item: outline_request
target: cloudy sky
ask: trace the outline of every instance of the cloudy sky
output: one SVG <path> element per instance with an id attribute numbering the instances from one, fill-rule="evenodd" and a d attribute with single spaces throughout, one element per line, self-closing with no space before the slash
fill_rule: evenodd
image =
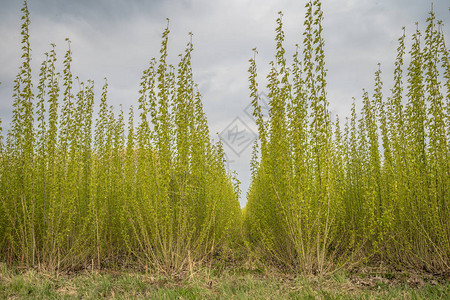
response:
<path id="1" fill-rule="evenodd" d="M 251 146 L 245 148 L 247 139 L 254 138 L 250 131 L 255 129 L 254 121 L 246 114 L 246 107 L 250 104 L 247 78 L 248 61 L 252 56 L 252 48 L 257 47 L 259 52 L 257 58 L 260 86 L 264 87 L 269 62 L 274 56 L 274 29 L 278 11 L 284 11 L 283 21 L 286 37 L 285 46 L 288 55 L 292 55 L 296 44 L 302 42 L 304 7 L 305 1 L 293 0 L 270 1 L 250 0 L 221 0 L 217 1 L 199 0 L 78 0 L 37 0 L 28 2 L 32 21 L 30 29 L 33 65 L 36 74 L 45 52 L 50 49 L 50 43 L 54 43 L 61 62 L 67 46 L 65 38 L 70 37 L 73 54 L 73 72 L 83 80 L 94 79 L 98 92 L 106 76 L 110 85 L 109 102 L 117 108 L 122 103 L 126 112 L 129 106 L 137 104 L 140 77 L 149 60 L 159 55 L 160 37 L 166 23 L 166 18 L 170 18 L 170 29 L 169 54 L 171 62 L 175 64 L 189 39 L 188 32 L 194 32 L 193 72 L 203 97 L 205 110 L 213 139 L 218 139 L 218 133 L 224 140 L 230 169 L 237 171 L 242 184 L 243 195 L 241 205 L 246 204 L 245 194 L 250 182 L 249 162 L 251 153 Z M 328 71 L 328 93 L 332 115 L 347 117 L 353 97 L 360 100 L 362 88 L 372 89 L 373 75 L 379 61 L 382 66 L 386 95 L 389 91 L 398 38 L 402 32 L 402 26 L 406 26 L 407 36 L 415 30 L 415 21 L 423 30 L 427 14 L 431 7 L 431 0 L 323 0 L 326 64 Z M 7 130 L 11 118 L 12 84 L 20 63 L 20 0 L 0 0 L 0 115 Z M 450 2 L 446 0 L 433 0 L 437 18 L 444 20 L 446 37 L 450 40 Z M 241 138 L 233 134 L 236 130 L 246 135 Z"/>

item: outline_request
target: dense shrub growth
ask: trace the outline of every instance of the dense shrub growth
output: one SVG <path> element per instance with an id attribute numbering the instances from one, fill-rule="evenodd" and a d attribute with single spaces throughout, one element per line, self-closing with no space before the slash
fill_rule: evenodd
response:
<path id="1" fill-rule="evenodd" d="M 148 68 L 143 72 L 137 118 L 130 109 L 127 126 L 122 110 L 117 115 L 107 103 L 108 83 L 103 85 L 98 116 L 94 119 L 94 81 L 82 82 L 71 73 L 72 54 L 69 39 L 61 73 L 57 71 L 55 45 L 51 49 L 41 67 L 38 82 L 34 83 L 30 66 L 31 50 L 29 39 L 30 18 L 26 2 L 23 8 L 22 43 L 22 63 L 15 81 L 13 118 L 10 130 L 0 145 L 0 259 L 11 263 L 55 269 L 113 265 L 134 261 L 145 267 L 155 268 L 167 272 L 177 272 L 188 264 L 210 255 L 233 241 L 239 235 L 240 213 L 238 192 L 224 166 L 223 150 L 221 144 L 211 145 L 200 94 L 194 82 L 191 67 L 192 42 L 189 42 L 177 67 L 167 64 L 168 27 L 163 34 L 159 59 L 152 59 Z"/>
<path id="2" fill-rule="evenodd" d="M 338 118 L 332 123 L 326 91 L 326 70 L 324 60 L 324 43 L 321 23 L 323 18 L 320 1 L 315 0 L 307 2 L 303 46 L 297 48 L 292 65 L 288 65 L 283 44 L 282 14 L 277 20 L 276 37 L 276 54 L 267 78 L 267 87 L 270 100 L 270 117 L 267 122 L 262 118 L 258 95 L 257 75 L 255 59 L 250 60 L 249 76 L 251 96 L 259 131 L 259 145 L 254 146 L 254 157 L 251 164 L 253 176 L 244 217 L 245 231 L 253 248 L 269 260 L 297 271 L 319 273 L 354 262 L 386 262 L 396 267 L 413 267 L 441 273 L 450 268 L 450 119 L 450 54 L 445 45 L 441 22 L 436 21 L 434 13 L 430 13 L 424 35 L 418 28 L 412 36 L 412 45 L 405 65 L 405 33 L 400 37 L 393 81 L 387 96 L 382 93 L 381 67 L 375 73 L 375 87 L 373 92 L 363 90 L 360 115 L 353 104 L 350 117 L 342 129 Z"/>

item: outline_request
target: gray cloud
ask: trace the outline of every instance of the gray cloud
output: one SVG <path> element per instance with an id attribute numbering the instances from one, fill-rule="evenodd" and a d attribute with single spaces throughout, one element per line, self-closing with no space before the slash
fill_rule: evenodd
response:
<path id="1" fill-rule="evenodd" d="M 128 106 L 137 104 L 140 77 L 150 58 L 159 55 L 160 36 L 166 24 L 165 18 L 169 17 L 171 33 L 169 45 L 170 61 L 175 65 L 189 38 L 187 32 L 194 32 L 193 70 L 195 78 L 202 94 L 212 136 L 221 131 L 238 116 L 254 129 L 254 122 L 243 112 L 249 101 L 249 95 L 247 78 L 248 60 L 253 55 L 251 49 L 257 46 L 259 51 L 257 58 L 260 85 L 263 90 L 269 62 L 274 56 L 274 29 L 278 11 L 284 11 L 285 47 L 289 56 L 295 51 L 295 44 L 302 41 L 304 1 L 287 0 L 279 1 L 236 0 L 222 1 L 193 0 L 189 1 L 100 0 L 96 1 L 43 0 L 28 2 L 32 20 L 31 29 L 31 39 L 33 51 L 33 68 L 37 72 L 44 52 L 50 50 L 50 43 L 56 43 L 60 64 L 67 46 L 63 39 L 70 37 L 74 54 L 73 70 L 82 80 L 95 79 L 98 96 L 105 76 L 110 84 L 110 102 L 116 107 L 124 103 L 124 110 L 128 112 Z M 406 26 L 408 35 L 415 29 L 414 22 L 419 21 L 423 29 L 432 1 L 414 0 L 354 0 L 338 1 L 328 0 L 323 2 L 326 51 L 326 65 L 328 69 L 328 93 L 332 112 L 344 117 L 348 115 L 353 96 L 360 100 L 361 88 L 373 89 L 373 76 L 379 61 L 382 65 L 386 94 L 388 94 L 397 42 L 402 26 Z M 11 0 L 2 0 L 0 15 L 0 116 L 6 124 L 10 121 L 12 84 L 20 62 L 20 15 L 21 1 Z M 239 158 L 229 149 L 225 147 L 233 169 L 237 170 L 242 183 L 243 196 L 241 203 L 245 203 L 245 194 L 250 182 L 249 162 L 251 154 L 251 146 Z M 449 4 L 447 0 L 434 0 L 434 9 L 438 18 L 443 19 L 447 34 L 450 23 Z"/>

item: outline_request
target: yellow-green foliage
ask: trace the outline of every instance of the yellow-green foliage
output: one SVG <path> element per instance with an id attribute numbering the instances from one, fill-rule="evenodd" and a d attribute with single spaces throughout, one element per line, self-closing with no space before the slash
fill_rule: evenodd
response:
<path id="1" fill-rule="evenodd" d="M 166 63 L 169 28 L 163 31 L 160 60 L 153 59 L 143 74 L 139 102 L 139 124 L 134 126 L 134 109 L 130 110 L 127 131 L 122 109 L 117 116 L 107 102 L 108 82 L 103 85 L 98 116 L 94 123 L 94 81 L 82 82 L 71 73 L 72 54 L 70 45 L 64 57 L 62 73 L 56 73 L 56 54 L 53 45 L 41 67 L 36 93 L 33 87 L 30 68 L 31 52 L 28 32 L 30 21 L 26 1 L 23 8 L 22 43 L 23 61 L 15 82 L 13 120 L 5 142 L 1 139 L 0 248 L 0 258 L 11 263 L 48 268 L 101 267 L 106 264 L 120 264 L 131 260 L 143 267 L 157 268 L 166 272 L 178 272 L 193 262 L 206 258 L 234 242 L 239 234 L 240 214 L 238 192 L 224 166 L 224 153 L 220 144 L 212 146 L 200 96 L 194 82 L 190 63 L 193 46 L 190 41 L 176 68 Z"/>
<path id="2" fill-rule="evenodd" d="M 408 266 L 439 272 L 448 270 L 450 263 L 450 225 L 449 204 L 450 198 L 449 149 L 449 52 L 445 47 L 441 25 L 431 11 L 423 41 L 418 28 L 412 39 L 411 58 L 405 80 L 403 74 L 405 43 L 405 33 L 400 39 L 394 74 L 392 93 L 387 99 L 382 94 L 381 66 L 375 73 L 375 87 L 372 97 L 367 91 L 363 91 L 361 115 L 359 119 L 353 104 L 350 118 L 341 132 L 338 117 L 332 125 L 326 94 L 326 72 L 324 60 L 324 43 L 322 35 L 322 14 L 320 1 L 314 0 L 306 4 L 305 32 L 301 53 L 298 46 L 291 67 L 287 67 L 283 45 L 282 14 L 277 18 L 275 59 L 267 76 L 270 102 L 270 119 L 264 123 L 258 101 L 257 71 L 254 57 L 250 62 L 249 75 L 251 97 L 260 137 L 260 146 L 255 144 L 251 166 L 253 175 L 244 216 L 245 233 L 253 249 L 270 261 L 290 268 L 298 272 L 320 273 L 358 260 L 387 262 L 397 267 Z"/>
<path id="3" fill-rule="evenodd" d="M 397 267 L 413 267 L 435 272 L 446 272 L 450 267 L 450 54 L 445 45 L 442 25 L 431 11 L 424 35 L 418 28 L 413 35 L 408 59 L 404 59 L 406 34 L 400 36 L 389 97 L 383 94 L 382 69 L 377 67 L 373 92 L 363 90 L 360 116 L 354 101 L 350 117 L 342 127 L 338 117 L 332 123 L 326 91 L 326 75 L 321 4 L 319 0 L 310 0 L 306 5 L 305 29 L 302 46 L 297 46 L 291 65 L 286 60 L 281 12 L 276 27 L 276 54 L 267 77 L 270 102 L 270 119 L 264 119 L 259 105 L 256 56 L 250 60 L 249 75 L 250 96 L 259 133 L 259 141 L 254 145 L 251 163 L 252 181 L 242 219 L 238 201 L 239 193 L 238 182 L 225 170 L 223 145 L 211 143 L 201 97 L 194 80 L 191 65 L 192 41 L 188 42 L 177 66 L 167 64 L 169 27 L 163 33 L 159 58 L 152 59 L 141 77 L 137 115 L 132 107 L 126 121 L 122 110 L 117 114 L 108 104 L 108 82 L 103 83 L 98 115 L 94 117 L 94 81 L 81 82 L 71 71 L 72 55 L 69 39 L 61 72 L 56 71 L 57 59 L 54 44 L 46 55 L 35 87 L 32 79 L 29 31 L 30 19 L 26 1 L 23 8 L 22 43 L 22 61 L 15 81 L 13 96 L 13 120 L 4 140 L 0 135 L 0 259 L 9 263 L 53 269 L 81 268 L 132 263 L 170 273 L 193 267 L 192 263 L 209 257 L 238 240 L 242 229 L 251 250 L 268 262 L 288 268 L 295 272 L 318 273 L 360 262 L 373 263 L 382 262 Z"/>

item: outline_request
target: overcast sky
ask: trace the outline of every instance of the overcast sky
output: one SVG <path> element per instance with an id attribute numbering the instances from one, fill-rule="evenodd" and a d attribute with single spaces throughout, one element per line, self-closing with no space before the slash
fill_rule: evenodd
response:
<path id="1" fill-rule="evenodd" d="M 73 72 L 83 80 L 92 79 L 96 82 L 97 101 L 105 76 L 110 84 L 109 102 L 117 108 L 122 103 L 126 112 L 129 106 L 137 104 L 140 76 L 152 57 L 158 57 L 162 31 L 166 25 L 166 18 L 170 18 L 169 57 L 174 65 L 189 39 L 188 32 L 194 32 L 193 73 L 201 93 L 212 137 L 218 139 L 217 132 L 224 140 L 230 169 L 237 171 L 242 184 L 243 196 L 240 204 L 245 206 L 245 196 L 250 180 L 249 164 L 252 146 L 245 148 L 247 139 L 254 138 L 250 131 L 256 129 L 254 122 L 245 110 L 250 103 L 248 85 L 248 61 L 252 56 L 252 48 L 257 47 L 259 52 L 257 59 L 260 87 L 264 87 L 269 62 L 275 54 L 274 31 L 278 11 L 284 11 L 283 22 L 286 36 L 285 47 L 290 57 L 295 50 L 295 44 L 302 42 L 304 7 L 305 1 L 293 0 L 271 1 L 243 0 L 184 0 L 154 1 L 134 0 L 35 0 L 28 3 L 31 16 L 31 25 L 30 29 L 33 65 L 36 76 L 45 52 L 50 50 L 50 43 L 55 43 L 60 63 L 68 44 L 64 40 L 67 36 L 72 40 L 73 60 Z M 373 76 L 379 61 L 382 66 L 385 96 L 389 93 L 398 38 L 404 25 L 409 39 L 417 21 L 423 30 L 432 0 L 323 0 L 325 44 L 329 105 L 333 115 L 338 114 L 344 118 L 348 115 L 353 96 L 360 102 L 362 88 L 373 89 Z M 22 0 L 0 0 L 0 115 L 6 129 L 10 122 L 12 107 L 12 85 L 20 63 L 20 23 Z M 450 2 L 446 0 L 433 0 L 437 18 L 444 20 L 446 40 L 450 40 Z M 246 134 L 240 137 L 232 134 L 237 130 Z"/>

